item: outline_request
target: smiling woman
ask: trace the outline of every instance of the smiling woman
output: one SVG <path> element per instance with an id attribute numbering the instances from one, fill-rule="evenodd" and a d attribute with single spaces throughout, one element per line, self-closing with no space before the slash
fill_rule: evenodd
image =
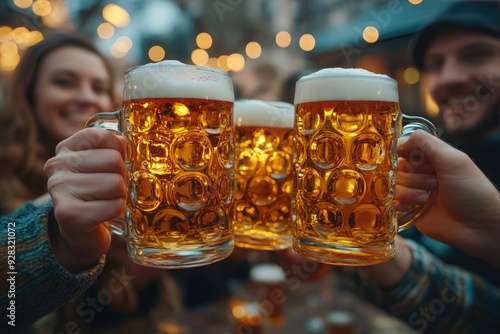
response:
<path id="1" fill-rule="evenodd" d="M 57 143 L 65 139 L 81 129 L 85 120 L 96 112 L 111 111 L 114 99 L 112 70 L 108 62 L 91 43 L 80 37 L 69 35 L 58 34 L 49 36 L 44 40 L 28 49 L 17 69 L 10 86 L 8 99 L 4 109 L 0 111 L 0 214 L 7 214 L 13 211 L 29 200 L 33 200 L 46 193 L 47 179 L 43 171 L 44 163 L 54 155 Z"/>

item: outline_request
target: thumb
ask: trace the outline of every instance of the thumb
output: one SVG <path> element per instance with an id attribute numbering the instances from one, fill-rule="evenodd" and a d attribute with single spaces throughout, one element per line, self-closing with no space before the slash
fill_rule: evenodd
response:
<path id="1" fill-rule="evenodd" d="M 398 157 L 411 160 L 417 157 L 419 158 L 423 157 L 430 162 L 438 174 L 445 171 L 449 172 L 463 167 L 464 162 L 470 160 L 466 154 L 452 147 L 440 139 L 422 130 L 418 130 L 412 133 L 408 139 L 404 139 L 398 142 L 397 150 L 396 150 Z"/>

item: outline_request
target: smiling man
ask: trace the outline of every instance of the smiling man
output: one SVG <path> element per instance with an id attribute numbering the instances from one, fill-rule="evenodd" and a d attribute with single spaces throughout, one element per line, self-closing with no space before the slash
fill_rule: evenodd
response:
<path id="1" fill-rule="evenodd" d="M 472 1 L 457 3 L 435 21 L 414 36 L 411 46 L 411 53 L 415 64 L 428 79 L 429 90 L 438 105 L 447 139 L 451 144 L 469 155 L 496 186 L 500 186 L 500 74 L 500 1 Z M 414 227 L 405 231 L 396 237 L 396 254 L 392 259 L 384 263 L 355 271 L 343 270 L 364 297 L 406 322 L 419 332 L 432 333 L 500 333 L 500 269 L 489 262 L 469 255 L 457 248 L 441 243 L 426 236 Z M 447 215 L 434 215 L 435 219 L 425 222 L 441 228 L 446 225 Z M 439 199 L 435 207 L 442 208 L 443 199 Z M 461 249 L 466 249 L 467 244 L 462 244 Z M 469 176 L 460 174 L 464 179 Z M 468 210 L 463 216 L 470 215 Z"/>
<path id="2" fill-rule="evenodd" d="M 429 90 L 439 108 L 445 133 L 452 144 L 469 155 L 491 180 L 495 185 L 500 186 L 500 173 L 497 166 L 500 160 L 500 120 L 500 1 L 475 1 L 462 3 L 453 7 L 435 22 L 425 28 L 415 37 L 412 47 L 413 61 L 428 79 Z"/>
<path id="3" fill-rule="evenodd" d="M 438 19 L 415 35 L 411 47 L 414 64 L 420 69 L 427 78 L 430 93 L 438 105 L 445 133 L 445 139 L 458 149 L 466 153 L 493 183 L 500 189 L 500 103 L 500 1 L 479 1 L 461 2 L 453 6 Z M 447 263 L 455 265 L 480 275 L 500 288 L 500 270 L 490 264 L 466 254 L 452 247 L 437 242 L 421 234 L 414 228 L 401 235 L 418 241 Z"/>

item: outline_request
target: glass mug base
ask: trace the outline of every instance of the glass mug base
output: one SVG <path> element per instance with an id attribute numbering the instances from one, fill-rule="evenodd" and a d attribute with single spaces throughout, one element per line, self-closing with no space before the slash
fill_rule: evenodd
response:
<path id="1" fill-rule="evenodd" d="M 259 237 L 257 234 L 251 235 L 235 234 L 235 245 L 239 247 L 244 248 L 262 250 L 269 250 L 274 251 L 279 250 L 283 250 L 291 247 L 292 243 L 292 236 L 290 235 L 272 237 L 268 236 Z"/>
<path id="2" fill-rule="evenodd" d="M 363 266 L 372 265 L 387 261 L 393 257 L 395 252 L 394 241 L 387 245 L 367 247 L 349 247 L 320 243 L 317 241 L 311 240 L 307 241 L 303 240 L 295 240 L 293 243 L 293 247 L 296 252 L 305 257 L 312 260 L 323 263 L 335 265 L 354 266 Z"/>
<path id="3" fill-rule="evenodd" d="M 174 269 L 195 267 L 207 265 L 220 261 L 231 255 L 234 248 L 233 240 L 230 239 L 222 243 L 213 246 L 200 249 L 186 249 L 182 250 L 176 249 L 162 249 L 137 246 L 133 247 L 129 245 L 128 248 L 130 258 L 135 262 L 142 265 L 166 269 Z"/>

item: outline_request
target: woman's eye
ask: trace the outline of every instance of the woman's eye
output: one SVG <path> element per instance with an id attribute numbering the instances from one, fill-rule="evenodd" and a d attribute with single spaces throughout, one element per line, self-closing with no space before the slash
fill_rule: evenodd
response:
<path id="1" fill-rule="evenodd" d="M 108 93 L 110 89 L 108 87 L 104 86 L 94 86 L 93 89 L 95 93 L 100 94 L 106 94 Z"/>
<path id="2" fill-rule="evenodd" d="M 74 85 L 74 81 L 68 78 L 55 78 L 54 81 L 55 84 L 62 87 L 70 87 Z"/>

